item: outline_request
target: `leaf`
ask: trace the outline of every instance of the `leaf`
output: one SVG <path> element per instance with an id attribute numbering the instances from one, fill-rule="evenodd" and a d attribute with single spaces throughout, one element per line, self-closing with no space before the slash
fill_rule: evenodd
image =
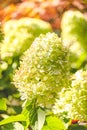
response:
<path id="1" fill-rule="evenodd" d="M 45 113 L 41 108 L 35 107 L 35 103 L 36 101 L 34 98 L 31 102 L 29 101 L 26 102 L 24 106 L 24 108 L 22 112 L 22 113 L 26 118 L 26 122 L 25 127 L 26 129 L 29 125 L 30 122 L 30 127 L 31 125 L 32 129 L 37 130 L 41 130 L 44 124 L 45 120 Z"/>
<path id="2" fill-rule="evenodd" d="M 70 125 L 68 128 L 68 130 L 87 130 L 87 126 L 86 125 L 82 125 L 74 124 L 75 125 Z"/>
<path id="3" fill-rule="evenodd" d="M 23 125 L 17 122 L 13 123 L 10 123 L 3 126 L 2 126 L 0 130 L 24 130 L 24 129 Z"/>
<path id="4" fill-rule="evenodd" d="M 26 122 L 23 123 L 25 124 L 23 124 L 25 128 L 25 129 L 29 126 L 30 122 L 29 116 L 30 114 L 30 112 L 32 109 L 33 100 L 32 102 L 28 101 L 26 101 L 26 104 L 25 102 L 24 107 L 22 113 L 26 118 Z"/>
<path id="5" fill-rule="evenodd" d="M 26 121 L 26 117 L 22 114 L 18 114 L 20 115 L 12 116 L 11 116 L 5 119 L 0 122 L 0 126 L 6 124 L 19 121 Z"/>
<path id="6" fill-rule="evenodd" d="M 44 126 L 42 130 L 49 130 L 51 129 L 47 126 Z"/>
<path id="7" fill-rule="evenodd" d="M 8 123 L 10 124 L 5 124 L 5 125 L 0 127 L 0 130 L 14 130 L 14 127 L 12 123 Z"/>
<path id="8" fill-rule="evenodd" d="M 6 104 L 6 100 L 7 99 L 4 98 L 0 99 L 0 110 L 6 110 L 7 108 Z"/>
<path id="9" fill-rule="evenodd" d="M 45 120 L 45 115 L 46 117 L 45 111 L 43 111 L 40 107 L 38 110 L 38 130 L 41 130 L 44 124 Z"/>
<path id="10" fill-rule="evenodd" d="M 51 116 L 47 118 L 47 123 L 49 127 L 49 128 L 53 129 L 54 127 L 54 130 L 58 130 L 56 129 L 60 130 L 64 130 L 65 129 L 64 125 L 60 119 L 59 119 L 55 116 Z"/>
<path id="11" fill-rule="evenodd" d="M 65 130 L 65 127 L 62 121 L 55 116 L 50 116 L 46 118 L 47 125 L 46 125 L 41 129 L 44 130 Z"/>
<path id="12" fill-rule="evenodd" d="M 32 128 L 33 130 L 33 127 L 37 127 L 35 126 L 35 122 L 37 121 L 37 108 L 35 108 L 35 105 L 36 99 L 34 99 L 31 101 L 27 100 L 25 104 L 24 103 L 24 107 L 22 113 L 26 118 L 26 122 L 24 122 L 24 125 L 25 129 L 28 128 L 29 124 Z M 35 130 L 35 129 L 34 128 L 34 130 Z"/>

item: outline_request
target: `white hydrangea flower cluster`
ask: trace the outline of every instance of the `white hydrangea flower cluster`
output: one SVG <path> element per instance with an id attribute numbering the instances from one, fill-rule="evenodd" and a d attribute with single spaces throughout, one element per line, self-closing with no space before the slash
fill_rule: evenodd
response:
<path id="1" fill-rule="evenodd" d="M 63 15 L 61 23 L 61 34 L 63 45 L 69 48 L 70 53 L 70 57 L 71 67 L 74 68 L 79 68 L 86 58 L 87 54 L 87 20 L 84 16 L 83 13 L 79 12 L 81 11 L 71 10 L 67 10 L 69 11 L 65 11 L 65 13 Z"/>
<path id="2" fill-rule="evenodd" d="M 57 99 L 57 100 L 54 107 L 53 106 L 53 111 L 55 114 L 59 114 L 60 116 L 63 112 L 67 112 L 68 115 L 67 116 L 72 119 L 77 119 L 83 121 L 87 121 L 87 71 L 80 70 L 76 72 L 72 77 L 72 82 L 71 86 L 72 86 L 68 91 L 67 89 L 60 93 L 60 99 Z"/>
<path id="3" fill-rule="evenodd" d="M 56 99 L 55 104 L 53 107 L 53 109 L 52 109 L 54 114 L 58 114 L 59 117 L 63 118 L 65 116 L 67 117 L 65 118 L 71 118 L 69 116 L 69 112 L 71 108 L 71 103 L 70 102 L 72 101 L 71 92 L 68 88 L 66 92 L 66 89 L 61 89 L 63 90 L 59 93 L 59 97 L 60 98 Z M 65 114 L 66 115 L 64 115 L 64 114 Z M 63 117 L 61 117 L 61 116 L 62 116 Z"/>
<path id="4" fill-rule="evenodd" d="M 70 11 L 66 11 L 63 16 L 61 23 L 62 35 L 63 44 L 67 47 L 67 46 L 70 47 L 70 51 L 73 52 L 74 52 L 76 51 L 76 53 L 78 49 L 79 52 L 77 53 L 81 53 L 80 51 L 83 51 L 83 47 L 87 52 L 87 45 L 86 47 L 87 39 L 87 20 L 84 16 L 80 11 L 76 11 L 68 10 Z"/>
<path id="5" fill-rule="evenodd" d="M 27 99 L 31 100 L 34 98 L 36 98 L 37 103 L 39 106 L 48 107 L 52 106 L 54 102 L 58 95 L 58 93 L 64 86 L 64 88 L 69 86 L 69 76 L 70 70 L 69 72 L 70 67 L 68 59 L 68 51 L 62 46 L 60 38 L 58 38 L 57 34 L 53 33 L 48 33 L 45 35 L 41 34 L 38 38 L 37 37 L 29 49 L 27 50 L 22 58 L 21 64 L 20 65 L 19 70 L 17 70 L 15 75 L 14 76 L 14 83 L 16 87 L 17 87 L 21 94 L 23 99 Z"/>
<path id="6" fill-rule="evenodd" d="M 45 34 L 52 31 L 51 25 L 48 23 L 42 20 L 33 18 L 22 18 L 18 20 L 10 20 L 6 22 L 3 26 L 4 35 L 4 39 L 1 45 L 1 59 L 6 59 L 11 57 L 20 56 L 25 50 L 29 48 L 35 38 L 41 34 L 39 33 Z"/>

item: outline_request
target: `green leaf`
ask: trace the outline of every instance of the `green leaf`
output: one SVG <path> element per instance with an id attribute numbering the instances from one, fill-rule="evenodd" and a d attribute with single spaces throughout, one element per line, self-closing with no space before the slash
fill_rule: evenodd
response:
<path id="1" fill-rule="evenodd" d="M 24 130 L 24 129 L 23 125 L 17 122 L 13 123 L 10 123 L 3 126 L 2 126 L 0 130 Z"/>
<path id="2" fill-rule="evenodd" d="M 47 126 L 45 126 L 41 129 L 44 130 L 49 130 L 51 129 Z"/>
<path id="3" fill-rule="evenodd" d="M 29 125 L 30 122 L 30 126 L 33 128 L 31 129 L 37 130 L 41 130 L 44 124 L 45 120 L 45 114 L 44 110 L 40 109 L 42 108 L 35 107 L 35 103 L 36 101 L 34 98 L 31 102 L 29 101 L 26 102 L 23 110 L 22 113 L 26 118 L 26 122 L 25 127 L 26 129 Z"/>
<path id="4" fill-rule="evenodd" d="M 65 130 L 65 127 L 62 121 L 55 116 L 50 116 L 46 118 L 46 121 L 47 125 L 46 125 L 41 129 L 44 130 Z"/>
<path id="5" fill-rule="evenodd" d="M 14 130 L 14 126 L 13 123 L 8 123 L 10 124 L 5 124 L 5 125 L 0 127 L 0 130 Z"/>
<path id="6" fill-rule="evenodd" d="M 87 130 L 87 126 L 85 125 L 73 124 L 74 125 L 70 125 L 68 128 L 68 130 Z"/>
<path id="7" fill-rule="evenodd" d="M 0 110 L 6 110 L 7 108 L 6 104 L 6 100 L 7 99 L 4 98 L 0 99 Z"/>
<path id="8" fill-rule="evenodd" d="M 43 111 L 40 107 L 38 110 L 38 130 L 41 130 L 44 124 L 45 120 L 45 115 L 46 117 L 45 111 Z"/>
<path id="9" fill-rule="evenodd" d="M 19 121 L 26 121 L 26 117 L 22 114 L 18 114 L 20 115 L 12 116 L 11 116 L 5 119 L 0 122 L 0 126 L 6 124 Z"/>
<path id="10" fill-rule="evenodd" d="M 32 107 L 33 101 L 31 102 L 27 100 L 24 106 L 22 113 L 26 118 L 26 122 L 23 123 L 23 124 L 25 128 L 25 129 L 29 126 L 30 122 L 30 118 L 29 118 L 31 110 L 32 110 Z"/>

